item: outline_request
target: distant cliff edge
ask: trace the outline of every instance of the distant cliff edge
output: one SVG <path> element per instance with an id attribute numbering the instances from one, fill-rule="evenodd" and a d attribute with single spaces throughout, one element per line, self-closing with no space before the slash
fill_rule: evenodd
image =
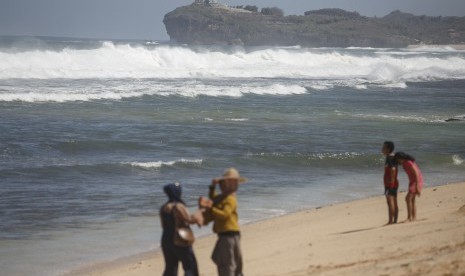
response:
<path id="1" fill-rule="evenodd" d="M 433 44 L 437 45 L 452 44 L 465 44 L 465 17 L 443 17 L 417 16 L 399 11 L 395 11 L 381 18 L 361 16 L 358 12 L 350 12 L 339 9 L 325 9 L 305 12 L 305 15 L 298 15 L 283 16 L 279 8 L 269 8 L 260 12 L 256 9 L 233 8 L 222 5 L 206 5 L 192 4 L 192 5 L 180 7 L 165 15 L 164 22 L 168 34 L 172 40 L 180 43 L 200 45 L 210 45 L 283 46 L 298 45 L 312 47 L 402 47 L 414 44 Z"/>

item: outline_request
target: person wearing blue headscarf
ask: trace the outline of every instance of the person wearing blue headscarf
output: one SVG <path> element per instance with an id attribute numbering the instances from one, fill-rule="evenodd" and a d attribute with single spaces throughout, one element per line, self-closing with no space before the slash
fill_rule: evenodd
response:
<path id="1" fill-rule="evenodd" d="M 186 276 L 199 276 L 197 263 L 193 249 L 191 245 L 187 246 L 179 246 L 175 244 L 175 237 L 176 225 L 180 223 L 186 225 L 192 224 L 196 222 L 194 217 L 190 215 L 181 196 L 182 194 L 182 187 L 179 183 L 167 184 L 163 189 L 169 200 L 161 207 L 160 212 L 161 223 L 163 230 L 161 242 L 165 263 L 165 270 L 162 276 L 177 276 L 179 262 L 181 262 Z"/>
<path id="2" fill-rule="evenodd" d="M 174 184 L 169 184 L 164 186 L 164 188 L 163 188 L 165 193 L 168 197 L 168 202 L 171 203 L 176 203 L 176 202 L 180 203 L 185 204 L 181 197 L 182 193 L 182 186 L 178 183 L 172 183 Z"/>

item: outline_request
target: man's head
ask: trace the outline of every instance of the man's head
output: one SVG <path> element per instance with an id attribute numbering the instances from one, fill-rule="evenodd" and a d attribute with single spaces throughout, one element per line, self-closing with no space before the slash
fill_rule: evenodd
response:
<path id="1" fill-rule="evenodd" d="M 239 172 L 234 168 L 230 168 L 226 170 L 221 178 L 219 178 L 219 182 L 220 188 L 223 193 L 231 193 L 236 192 L 238 188 L 240 183 L 242 183 L 246 181 L 246 179 L 240 176 Z"/>
<path id="2" fill-rule="evenodd" d="M 389 155 L 393 153 L 394 151 L 394 147 L 395 149 L 394 143 L 391 141 L 386 141 L 383 143 L 382 152 L 385 155 Z"/>

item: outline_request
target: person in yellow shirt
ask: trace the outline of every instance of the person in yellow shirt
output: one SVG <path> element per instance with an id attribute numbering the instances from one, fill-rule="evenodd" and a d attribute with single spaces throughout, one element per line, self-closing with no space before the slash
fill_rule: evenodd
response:
<path id="1" fill-rule="evenodd" d="M 200 207 L 205 209 L 204 214 L 204 224 L 206 225 L 213 220 L 213 231 L 219 236 L 212 255 L 212 259 L 217 266 L 218 276 L 243 276 L 242 256 L 240 244 L 240 227 L 238 222 L 237 203 L 237 199 L 236 192 L 240 184 L 247 180 L 240 176 L 238 171 L 234 168 L 230 168 L 225 171 L 222 177 L 214 178 L 209 188 L 209 199 L 204 198 L 200 198 L 199 203 Z M 219 185 L 221 190 L 221 194 L 216 194 L 216 186 Z"/>

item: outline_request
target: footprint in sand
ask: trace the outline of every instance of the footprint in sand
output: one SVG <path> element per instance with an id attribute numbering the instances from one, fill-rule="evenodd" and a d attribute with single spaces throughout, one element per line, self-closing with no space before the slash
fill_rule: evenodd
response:
<path id="1" fill-rule="evenodd" d="M 458 212 L 464 215 L 465 215 L 465 205 L 463 205 L 463 206 L 459 208 Z"/>

